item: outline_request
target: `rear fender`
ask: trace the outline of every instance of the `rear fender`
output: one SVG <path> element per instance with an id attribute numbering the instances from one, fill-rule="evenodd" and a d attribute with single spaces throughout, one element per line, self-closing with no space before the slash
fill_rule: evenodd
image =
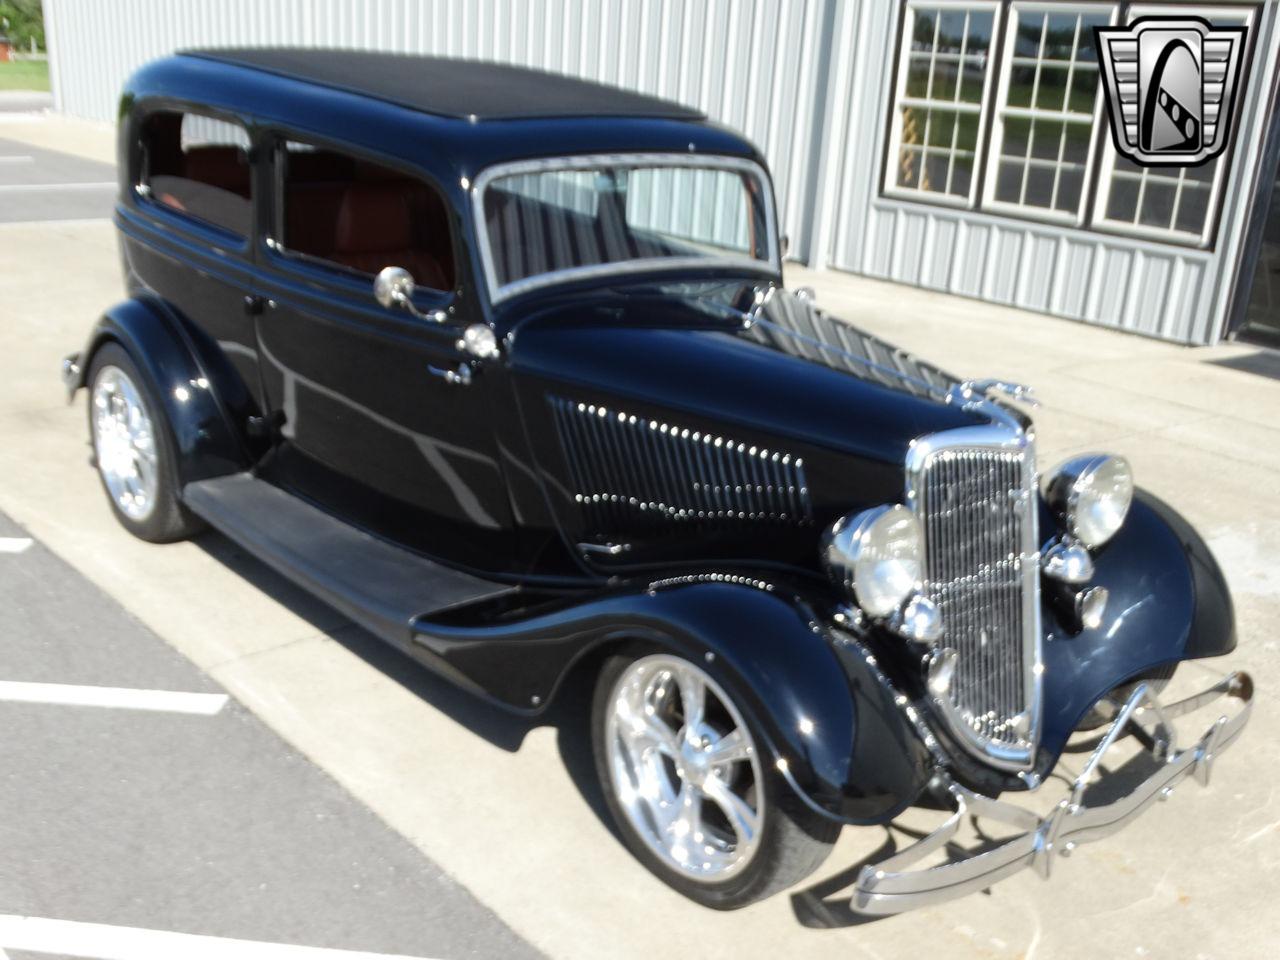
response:
<path id="1" fill-rule="evenodd" d="M 250 460 L 247 449 L 228 413 L 228 401 L 239 408 L 250 404 L 245 388 L 227 364 L 202 354 L 188 330 L 164 303 L 147 295 L 130 298 L 108 309 L 95 326 L 81 355 L 68 360 L 65 379 L 70 399 L 86 382 L 95 352 L 108 342 L 119 343 L 149 381 L 162 406 L 177 452 L 179 477 L 182 484 L 243 470 Z"/>
<path id="2" fill-rule="evenodd" d="M 895 700 L 896 693 L 855 640 L 830 636 L 804 600 L 760 581 L 728 582 L 687 577 L 670 584 L 626 588 L 510 622 L 461 627 L 417 620 L 414 625 L 414 648 L 422 660 L 479 693 L 527 713 L 543 709 L 574 663 L 608 646 L 636 640 L 649 641 L 703 664 L 731 687 L 741 707 L 764 737 L 768 758 L 807 804 L 824 814 L 847 823 L 880 823 L 892 818 L 914 800 L 927 782 L 932 765 L 928 753 Z"/>

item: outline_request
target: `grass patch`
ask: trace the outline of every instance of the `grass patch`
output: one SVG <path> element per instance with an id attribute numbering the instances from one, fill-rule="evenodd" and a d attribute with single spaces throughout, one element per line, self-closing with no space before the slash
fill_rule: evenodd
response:
<path id="1" fill-rule="evenodd" d="M 24 60 L 22 61 L 0 62 L 0 90 L 21 90 L 50 91 L 47 61 Z"/>

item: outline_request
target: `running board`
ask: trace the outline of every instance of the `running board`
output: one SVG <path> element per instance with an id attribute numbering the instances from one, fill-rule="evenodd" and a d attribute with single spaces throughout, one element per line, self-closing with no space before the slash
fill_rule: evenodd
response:
<path id="1" fill-rule="evenodd" d="M 190 510 L 259 559 L 383 639 L 403 649 L 411 649 L 411 621 L 471 603 L 491 599 L 516 589 L 449 568 L 361 531 L 276 486 L 244 473 L 190 483 L 183 488 L 182 499 Z"/>

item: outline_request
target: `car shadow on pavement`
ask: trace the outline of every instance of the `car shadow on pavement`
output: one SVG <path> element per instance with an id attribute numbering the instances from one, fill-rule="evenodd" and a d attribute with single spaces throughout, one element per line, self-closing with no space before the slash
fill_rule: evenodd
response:
<path id="1" fill-rule="evenodd" d="M 906 845 L 924 838 L 928 834 L 906 826 L 896 820 L 882 827 L 848 829 L 881 829 L 885 835 L 884 842 L 874 851 L 850 867 L 818 883 L 797 891 L 791 895 L 793 912 L 802 926 L 814 928 L 840 928 L 887 920 L 892 916 L 870 916 L 856 913 L 850 905 L 857 879 L 864 868 L 893 856 Z M 1098 773 L 1103 775 L 1084 792 L 1083 802 L 1086 807 L 1101 806 L 1122 799 L 1155 773 L 1161 762 L 1144 748 L 1115 766 L 1101 765 Z M 999 836 L 988 834 L 982 825 L 989 822 L 970 816 L 969 839 L 965 842 L 949 841 L 942 847 L 943 859 L 924 859 L 915 869 L 971 858 L 992 850 L 1011 838 L 1009 833 Z M 1077 738 L 1063 751 L 1064 757 L 1088 757 L 1102 739 L 1102 733 Z M 1074 775 L 1061 766 L 1049 776 L 1068 793 L 1074 782 Z M 988 887 L 976 895 L 992 896 L 992 888 Z"/>
<path id="2" fill-rule="evenodd" d="M 801 926 L 823 929 L 850 927 L 890 920 L 894 915 L 879 916 L 862 914 L 854 911 L 851 906 L 855 883 L 863 869 L 893 856 L 905 847 L 926 837 L 928 833 L 906 826 L 897 820 L 883 826 L 851 829 L 877 829 L 884 832 L 884 840 L 879 847 L 858 862 L 820 882 L 794 892 L 791 896 L 793 912 Z M 987 836 L 979 829 L 974 840 L 966 844 L 948 842 L 941 848 L 946 858 L 953 862 L 984 853 L 1002 844 L 1001 838 Z M 981 895 L 992 895 L 989 888 L 981 891 Z"/>
<path id="3" fill-rule="evenodd" d="M 346 618 L 220 534 L 211 531 L 201 534 L 194 542 L 209 555 L 256 588 L 365 661 L 369 665 L 456 722 L 501 749 L 513 753 L 520 749 L 528 732 L 547 725 L 557 730 L 557 747 L 569 775 L 596 817 L 616 836 L 616 830 L 610 818 L 595 773 L 590 736 L 590 677 L 582 670 L 570 674 L 543 715 L 528 717 L 512 714 L 451 683 Z"/>

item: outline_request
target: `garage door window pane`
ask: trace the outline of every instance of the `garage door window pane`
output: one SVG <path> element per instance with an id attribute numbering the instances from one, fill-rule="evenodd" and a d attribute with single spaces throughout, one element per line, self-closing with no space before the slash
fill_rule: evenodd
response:
<path id="1" fill-rule="evenodd" d="M 1208 215 L 1211 189 L 1204 185 L 1200 185 L 1184 181 L 1175 217 L 1174 229 L 1182 232 L 1197 233 L 1202 231 Z"/>
<path id="2" fill-rule="evenodd" d="M 1011 42 L 1007 44 L 1005 102 L 998 104 L 991 146 L 998 159 L 990 175 L 986 198 L 996 205 L 1015 205 L 1029 212 L 1043 211 L 1058 219 L 1076 220 L 1082 215 L 1088 165 L 1096 132 L 1098 67 L 1092 50 L 1094 26 L 1110 23 L 1111 8 L 1095 7 L 1050 11 L 1042 5 L 1012 5 Z"/>
<path id="3" fill-rule="evenodd" d="M 894 108 L 896 150 L 891 153 L 887 182 L 890 188 L 968 200 L 972 197 L 977 147 L 988 80 L 989 59 L 995 16 L 994 6 L 941 6 L 925 4 L 910 4 L 907 13 L 909 23 L 900 60 L 899 96 Z"/>

